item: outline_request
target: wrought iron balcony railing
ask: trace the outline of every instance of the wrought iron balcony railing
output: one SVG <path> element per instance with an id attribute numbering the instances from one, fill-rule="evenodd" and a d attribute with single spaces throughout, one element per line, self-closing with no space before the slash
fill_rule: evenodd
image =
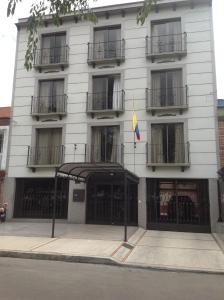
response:
<path id="1" fill-rule="evenodd" d="M 58 115 L 61 117 L 67 113 L 67 95 L 63 94 L 63 95 L 48 96 L 44 96 L 32 97 L 31 114 L 32 115 L 37 117 L 43 115 L 52 115 L 50 114 Z"/>
<path id="2" fill-rule="evenodd" d="M 112 95 L 107 95 L 109 94 L 105 92 L 101 93 L 87 93 L 87 108 L 86 106 L 87 113 L 92 113 L 90 114 L 105 112 L 113 112 L 117 114 L 124 112 L 124 102 L 125 94 L 124 90 L 120 90 L 122 91 L 114 91 Z"/>
<path id="3" fill-rule="evenodd" d="M 69 48 L 66 44 L 66 46 L 57 47 L 45 48 L 38 49 L 35 51 L 34 58 L 34 67 L 39 68 L 49 67 L 54 66 L 59 66 L 62 68 L 68 66 L 69 58 Z"/>
<path id="4" fill-rule="evenodd" d="M 169 35 L 162 35 L 158 36 L 146 37 L 146 56 L 149 58 L 153 59 L 157 57 L 170 56 L 174 55 L 179 57 L 184 56 L 187 54 L 187 34 L 186 32 L 184 33 L 175 34 Z"/>
<path id="5" fill-rule="evenodd" d="M 123 164 L 123 155 L 124 153 L 123 144 L 117 145 L 109 144 L 103 145 L 93 144 L 91 145 L 87 145 L 86 160 L 87 162 L 96 163 L 118 163 Z"/>
<path id="6" fill-rule="evenodd" d="M 124 160 L 124 145 L 122 144 L 115 145 L 111 144 L 102 145 L 94 144 L 87 144 L 77 143 L 79 144 L 74 144 L 74 161 L 77 162 L 99 163 L 118 163 L 123 164 Z"/>
<path id="7" fill-rule="evenodd" d="M 154 111 L 169 110 L 179 110 L 181 111 L 188 108 L 188 87 L 186 86 L 184 87 L 179 87 L 151 89 L 146 89 L 146 110 L 154 112 Z"/>
<path id="8" fill-rule="evenodd" d="M 54 147 L 55 146 L 49 147 L 28 147 L 28 153 L 27 164 L 29 167 L 46 166 L 57 166 L 63 163 L 64 159 L 64 151 L 65 147 L 62 145 Z"/>
<path id="9" fill-rule="evenodd" d="M 106 42 L 88 43 L 88 64 L 92 64 L 93 66 L 98 63 L 111 62 L 116 62 L 118 65 L 125 60 L 125 40 L 124 39 L 120 40 Z"/>
<path id="10" fill-rule="evenodd" d="M 189 142 L 185 143 L 168 143 L 164 145 L 162 143 L 160 144 L 151 144 L 147 143 L 146 146 L 147 160 L 147 164 L 148 166 L 152 166 L 154 168 L 160 166 L 171 166 L 188 167 L 190 164 L 190 146 Z"/>

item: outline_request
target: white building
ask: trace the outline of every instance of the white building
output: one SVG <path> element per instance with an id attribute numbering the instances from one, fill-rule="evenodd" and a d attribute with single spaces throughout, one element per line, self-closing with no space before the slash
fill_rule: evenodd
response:
<path id="1" fill-rule="evenodd" d="M 129 223 L 149 228 L 181 230 L 209 231 L 214 230 L 218 215 L 217 186 L 217 172 L 218 166 L 216 134 L 216 88 L 211 0 L 160 0 L 142 27 L 136 23 L 136 15 L 142 4 L 141 2 L 103 7 L 95 9 L 98 19 L 98 24 L 78 20 L 68 16 L 61 19 L 62 26 L 55 27 L 50 19 L 46 19 L 45 26 L 39 32 L 40 41 L 39 48 L 36 52 L 33 71 L 27 72 L 24 67 L 24 59 L 27 41 L 26 19 L 20 19 L 17 25 L 18 31 L 14 82 L 12 127 L 10 137 L 10 149 L 8 165 L 8 181 L 9 217 L 20 218 L 51 218 L 55 167 L 64 162 L 117 162 L 139 177 L 139 184 L 129 183 Z M 88 185 L 60 180 L 60 194 L 57 201 L 57 217 L 76 223 L 122 224 L 124 215 L 123 183 L 117 174 L 100 175 L 91 176 Z M 133 98 L 141 136 L 135 147 L 132 126 Z M 76 200 L 77 190 L 82 190 Z"/>

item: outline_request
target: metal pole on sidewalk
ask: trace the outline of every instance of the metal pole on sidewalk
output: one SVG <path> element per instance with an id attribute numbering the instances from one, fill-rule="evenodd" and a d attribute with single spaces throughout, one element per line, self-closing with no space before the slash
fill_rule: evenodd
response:
<path id="1" fill-rule="evenodd" d="M 57 183 L 58 179 L 57 174 L 58 176 L 57 172 L 58 174 L 58 168 L 56 168 L 55 173 L 55 177 L 54 192 L 53 206 L 52 221 L 52 231 L 51 238 L 54 238 L 55 228 L 56 210 L 56 206 L 57 190 Z"/>
<path id="2" fill-rule="evenodd" d="M 127 242 L 127 219 L 128 215 L 127 210 L 127 199 L 128 201 L 127 196 L 127 181 L 126 172 L 124 172 L 124 242 Z"/>

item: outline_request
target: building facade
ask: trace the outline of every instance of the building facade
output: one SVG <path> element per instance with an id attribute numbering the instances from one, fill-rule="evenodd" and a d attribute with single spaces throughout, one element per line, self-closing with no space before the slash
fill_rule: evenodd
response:
<path id="1" fill-rule="evenodd" d="M 4 187 L 6 172 L 6 163 L 8 147 L 8 142 L 9 128 L 10 122 L 11 108 L 9 107 L 0 107 L 0 205 L 4 203 L 8 199 L 4 199 L 3 194 L 4 196 Z"/>
<path id="2" fill-rule="evenodd" d="M 220 162 L 220 167 L 223 168 L 224 166 L 224 100 L 222 99 L 218 99 L 217 108 L 218 106 L 218 120 L 219 138 L 219 144 Z"/>
<path id="3" fill-rule="evenodd" d="M 95 24 L 69 16 L 61 18 L 61 26 L 55 27 L 48 18 L 39 33 L 39 46 L 35 54 L 33 70 L 27 72 L 24 67 L 24 58 L 27 42 L 26 19 L 20 19 L 17 25 L 18 31 L 13 99 L 13 124 L 11 129 L 8 168 L 8 196 L 10 200 L 8 216 L 16 218 L 50 218 L 52 213 L 52 205 L 55 168 L 64 162 L 118 163 L 139 177 L 139 183 L 128 182 L 128 223 L 146 228 L 188 231 L 208 232 L 214 230 L 218 216 L 217 183 L 218 158 L 217 153 L 216 89 L 211 1 L 205 0 L 190 1 L 186 0 L 167 1 L 161 0 L 155 6 L 143 26 L 136 24 L 136 15 L 143 3 L 134 3 L 95 8 L 99 23 Z M 124 186 L 118 174 L 96 174 L 90 177 L 87 184 L 80 184 L 60 178 L 59 183 L 56 212 L 57 217 L 74 223 L 123 224 L 124 214 Z M 135 143 L 132 127 L 132 117 L 133 105 L 137 116 L 141 139 Z M 75 199 L 78 192 L 80 200 Z"/>
<path id="4" fill-rule="evenodd" d="M 224 182 L 223 178 L 224 164 L 224 99 L 218 99 L 217 103 L 218 113 L 218 123 L 219 143 L 220 164 L 220 169 L 218 172 L 220 177 L 219 180 L 219 220 L 217 227 L 217 232 L 221 235 L 219 235 L 222 240 L 224 241 Z"/>

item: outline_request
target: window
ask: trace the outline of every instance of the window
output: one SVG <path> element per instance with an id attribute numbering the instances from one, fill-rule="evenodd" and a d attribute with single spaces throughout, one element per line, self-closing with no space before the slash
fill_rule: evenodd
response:
<path id="1" fill-rule="evenodd" d="M 113 58 L 120 57 L 121 55 L 121 27 L 119 26 L 114 26 L 112 27 L 100 28 L 96 28 L 94 31 L 94 58 L 97 59 Z"/>
<path id="2" fill-rule="evenodd" d="M 152 141 L 151 150 L 151 155 L 152 163 L 185 163 L 185 153 L 184 136 L 184 132 L 183 123 L 170 123 L 168 124 L 152 124 L 151 128 L 151 132 L 152 136 L 151 137 Z"/>
<path id="3" fill-rule="evenodd" d="M 65 62 L 67 58 L 66 55 L 66 34 L 64 33 L 53 33 L 55 34 L 42 35 L 41 46 L 41 64 L 55 64 Z"/>
<path id="4" fill-rule="evenodd" d="M 117 126 L 102 126 L 98 127 L 92 127 L 92 135 L 91 156 L 91 162 L 118 162 L 119 160 L 119 152 L 120 148 L 119 143 L 119 127 Z"/>
<path id="5" fill-rule="evenodd" d="M 65 100 L 64 93 L 64 80 L 62 79 L 59 79 L 55 80 L 48 80 L 40 81 L 39 84 L 39 91 L 38 104 L 37 102 L 38 108 L 38 112 L 43 113 L 63 112 L 65 108 L 64 105 L 64 98 Z"/>
<path id="6" fill-rule="evenodd" d="M 92 106 L 93 110 L 118 110 L 122 108 L 122 98 L 121 83 L 120 76 L 118 75 L 111 75 L 107 76 L 93 77 L 93 89 Z"/>
<path id="7" fill-rule="evenodd" d="M 62 145 L 62 128 L 45 128 L 43 129 L 37 129 L 36 132 L 36 145 L 34 153 L 35 153 L 35 164 L 39 165 L 60 164 L 61 162 L 63 152 Z"/>
<path id="8" fill-rule="evenodd" d="M 180 106 L 184 105 L 184 90 L 182 76 L 182 70 L 177 69 L 179 70 L 172 70 L 164 71 L 152 72 L 151 81 L 151 87 L 152 85 L 151 94 L 151 106 L 154 107 Z"/>
<path id="9" fill-rule="evenodd" d="M 166 21 L 152 24 L 152 53 L 169 53 L 182 51 L 182 40 L 181 25 L 181 21 L 179 20 L 173 20 L 169 21 Z"/>

